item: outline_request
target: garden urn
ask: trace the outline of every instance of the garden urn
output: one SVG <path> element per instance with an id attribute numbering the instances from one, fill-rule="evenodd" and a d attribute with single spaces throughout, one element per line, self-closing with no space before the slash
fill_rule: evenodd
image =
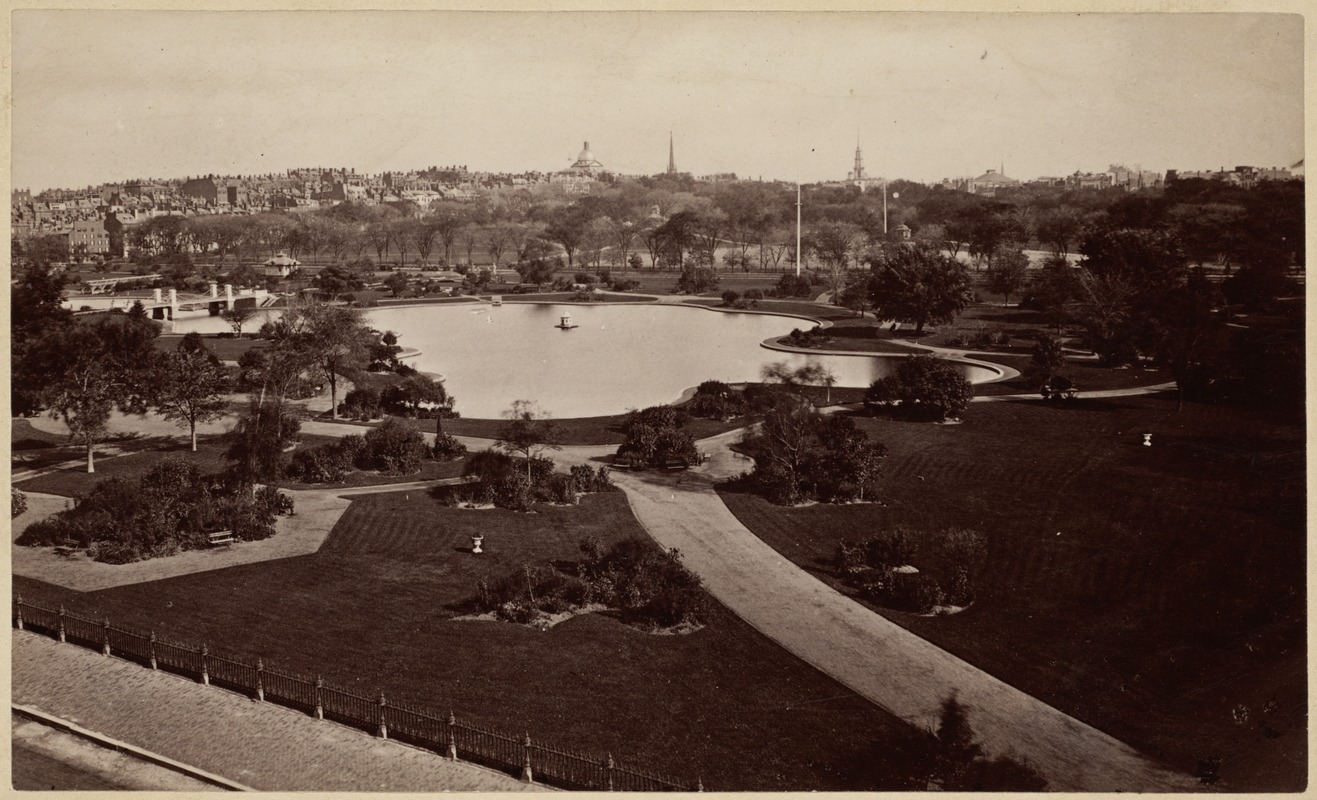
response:
<path id="1" fill-rule="evenodd" d="M 484 535 L 478 534 L 471 535 L 472 549 L 472 553 L 478 554 L 483 552 L 482 548 L 483 536 Z"/>

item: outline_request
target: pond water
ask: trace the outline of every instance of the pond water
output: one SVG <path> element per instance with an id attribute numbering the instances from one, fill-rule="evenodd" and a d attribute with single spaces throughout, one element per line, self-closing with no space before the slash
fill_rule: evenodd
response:
<path id="1" fill-rule="evenodd" d="M 594 305 L 508 304 L 497 307 L 470 303 L 368 310 L 367 319 L 373 327 L 398 333 L 399 344 L 422 352 L 407 362 L 425 372 L 443 374 L 447 390 L 457 398 L 456 409 L 465 417 L 495 418 L 518 399 L 534 399 L 543 410 L 558 418 L 600 416 L 678 400 L 684 392 L 711 378 L 731 383 L 759 380 L 763 366 L 784 361 L 792 368 L 818 362 L 833 372 L 840 387 L 863 387 L 891 372 L 896 356 L 809 355 L 765 349 L 760 342 L 814 324 L 802 319 L 777 315 L 725 313 L 694 307 L 662 305 Z M 177 321 L 176 331 L 220 332 L 228 329 L 219 318 L 195 317 Z M 994 371 L 971 364 L 957 364 L 973 383 L 997 378 Z M 570 315 L 578 327 L 563 331 L 556 327 L 563 315 Z M 246 330 L 256 330 L 264 319 L 257 317 Z"/>

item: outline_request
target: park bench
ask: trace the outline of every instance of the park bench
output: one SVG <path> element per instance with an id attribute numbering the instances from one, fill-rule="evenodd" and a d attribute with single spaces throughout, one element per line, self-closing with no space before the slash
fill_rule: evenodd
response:
<path id="1" fill-rule="evenodd" d="M 682 459 L 671 459 L 665 463 L 664 468 L 668 470 L 681 470 L 688 469 L 690 465 L 688 462 Z"/>
<path id="2" fill-rule="evenodd" d="M 230 529 L 224 531 L 220 531 L 207 533 L 209 546 L 229 545 L 237 540 Z"/>

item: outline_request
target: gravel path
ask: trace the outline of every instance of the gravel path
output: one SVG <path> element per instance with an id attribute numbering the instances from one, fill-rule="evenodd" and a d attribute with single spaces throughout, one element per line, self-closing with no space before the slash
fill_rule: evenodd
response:
<path id="1" fill-rule="evenodd" d="M 30 633 L 14 631 L 13 640 L 12 702 L 30 706 L 87 728 L 259 790 L 274 791 L 391 791 L 396 792 L 541 790 L 506 775 L 471 764 L 451 762 L 435 754 L 387 740 L 268 703 L 258 703 L 238 695 L 87 650 Z"/>

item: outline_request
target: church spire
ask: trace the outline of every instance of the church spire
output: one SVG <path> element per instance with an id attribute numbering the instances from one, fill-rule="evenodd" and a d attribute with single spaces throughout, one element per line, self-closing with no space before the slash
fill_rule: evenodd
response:
<path id="1" fill-rule="evenodd" d="M 675 155 L 672 132 L 670 130 L 670 142 L 669 163 L 667 169 L 667 174 L 674 174 L 677 172 L 675 164 Z"/>

